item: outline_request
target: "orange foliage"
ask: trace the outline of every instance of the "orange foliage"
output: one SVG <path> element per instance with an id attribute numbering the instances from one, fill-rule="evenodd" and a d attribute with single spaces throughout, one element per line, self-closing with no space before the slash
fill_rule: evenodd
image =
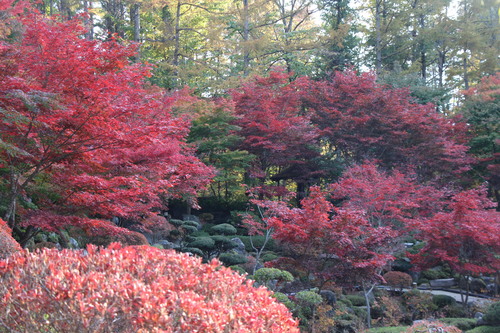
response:
<path id="1" fill-rule="evenodd" d="M 90 246 L 84 251 L 46 249 L 42 251 L 15 254 L 8 260 L 0 262 L 0 321 L 8 328 L 23 331 L 92 332 L 299 332 L 296 322 L 284 305 L 274 300 L 266 288 L 253 288 L 250 281 L 215 261 L 203 265 L 200 259 L 166 250 L 161 250 L 147 246 L 121 247 L 117 242 L 104 249 Z"/>
<path id="2" fill-rule="evenodd" d="M 4 220 L 0 219 L 0 259 L 4 259 L 12 254 L 21 250 L 19 243 L 11 236 L 12 231 Z"/>

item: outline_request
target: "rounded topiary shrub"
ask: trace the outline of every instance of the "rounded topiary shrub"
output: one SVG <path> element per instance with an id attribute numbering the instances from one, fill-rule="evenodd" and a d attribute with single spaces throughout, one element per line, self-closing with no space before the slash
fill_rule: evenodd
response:
<path id="1" fill-rule="evenodd" d="M 432 302 L 440 308 L 442 308 L 446 306 L 452 306 L 456 304 L 456 300 L 452 297 L 447 295 L 433 295 L 432 300 Z"/>
<path id="2" fill-rule="evenodd" d="M 483 318 L 485 322 L 489 325 L 496 325 L 494 326 L 500 325 L 500 302 L 496 302 L 491 305 L 487 308 L 486 312 Z"/>
<path id="3" fill-rule="evenodd" d="M 346 295 L 345 298 L 350 301 L 353 306 L 364 306 L 366 305 L 366 301 L 364 297 L 365 296 L 357 295 Z"/>
<path id="4" fill-rule="evenodd" d="M 11 256 L 8 261 L 0 261 L 0 321 L 5 331 L 83 333 L 100 332 L 298 332 L 297 323 L 284 305 L 277 302 L 265 288 L 254 288 L 249 280 L 228 268 L 220 266 L 218 261 L 202 264 L 201 259 L 169 250 L 162 250 L 147 246 L 122 247 L 115 243 L 103 250 L 91 245 L 85 250 L 58 250 L 49 249 L 32 253 L 20 252 Z"/>
<path id="5" fill-rule="evenodd" d="M 227 235 L 235 235 L 237 232 L 236 228 L 232 225 L 227 223 L 223 223 L 223 224 L 216 225 L 211 228 L 211 232 L 214 234 Z"/>
<path id="6" fill-rule="evenodd" d="M 383 275 L 383 277 L 386 282 L 386 284 L 390 286 L 395 289 L 399 289 L 402 290 L 403 288 L 407 288 L 411 286 L 413 281 L 411 276 L 408 274 L 403 272 L 395 271 L 390 271 Z"/>
<path id="7" fill-rule="evenodd" d="M 248 261 L 247 257 L 240 254 L 232 253 L 223 253 L 218 258 L 224 265 L 229 266 L 237 265 L 246 263 Z"/>

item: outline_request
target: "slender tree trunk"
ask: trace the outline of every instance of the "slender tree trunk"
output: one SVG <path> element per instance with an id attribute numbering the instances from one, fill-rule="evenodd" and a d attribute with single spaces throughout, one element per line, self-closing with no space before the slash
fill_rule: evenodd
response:
<path id="1" fill-rule="evenodd" d="M 249 5 L 248 0 L 243 0 L 243 55 L 243 70 L 244 76 L 248 76 L 249 70 L 250 56 L 248 47 L 249 35 Z"/>
<path id="2" fill-rule="evenodd" d="M 175 74 L 177 78 L 178 72 L 177 66 L 179 65 L 180 49 L 180 28 L 181 8 L 182 4 L 180 0 L 177 1 L 176 9 L 175 26 L 174 47 L 173 61 L 172 63 L 175 68 Z"/>
<path id="3" fill-rule="evenodd" d="M 376 73 L 379 74 L 381 73 L 382 65 L 381 42 L 381 26 L 382 4 L 382 0 L 376 0 L 375 14 L 375 18 L 376 40 L 375 46 L 376 58 L 376 63 L 375 65 L 376 69 Z"/>
<path id="4" fill-rule="evenodd" d="M 84 10 L 87 16 L 85 17 L 84 24 L 87 30 L 85 34 L 85 38 L 88 40 L 93 40 L 94 36 L 93 27 L 93 15 L 91 11 L 92 7 L 92 0 L 85 0 L 84 3 Z"/>
<path id="5" fill-rule="evenodd" d="M 133 35 L 133 41 L 137 42 L 141 42 L 140 33 L 141 28 L 140 21 L 140 4 L 132 4 L 130 10 L 130 17 L 131 21 L 132 21 L 134 34 Z"/>
<path id="6" fill-rule="evenodd" d="M 427 76 L 427 74 L 426 76 L 427 69 L 426 48 L 425 41 L 421 39 L 420 44 L 420 48 L 421 68 L 421 76 L 425 84 Z M 419 20 L 420 29 L 421 29 L 420 35 L 423 36 L 425 25 L 425 19 L 424 15 L 420 15 Z"/>
<path id="7" fill-rule="evenodd" d="M 367 326 L 369 328 L 371 328 L 371 308 L 369 298 L 370 293 L 371 293 L 375 286 L 375 284 L 373 284 L 367 291 L 367 287 L 363 281 L 362 286 L 364 295 L 367 309 L 367 318 L 366 316 Z"/>

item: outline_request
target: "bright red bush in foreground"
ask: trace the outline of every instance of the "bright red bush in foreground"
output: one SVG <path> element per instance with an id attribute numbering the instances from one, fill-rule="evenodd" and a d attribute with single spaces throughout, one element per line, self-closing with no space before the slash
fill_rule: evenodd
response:
<path id="1" fill-rule="evenodd" d="M 20 245 L 16 241 L 11 235 L 12 231 L 11 230 L 5 221 L 0 218 L 0 259 L 4 259 L 13 253 L 20 251 L 21 249 Z"/>
<path id="2" fill-rule="evenodd" d="M 144 246 L 122 248 L 118 243 L 114 243 L 104 250 L 90 245 L 86 251 L 64 250 L 60 251 L 49 249 L 33 253 L 20 253 L 0 262 L 0 325 L 14 331 L 101 332 L 298 332 L 297 323 L 283 304 L 277 303 L 265 288 L 255 288 L 243 277 L 214 261 L 209 264 L 202 264 L 200 259 L 177 253 Z"/>

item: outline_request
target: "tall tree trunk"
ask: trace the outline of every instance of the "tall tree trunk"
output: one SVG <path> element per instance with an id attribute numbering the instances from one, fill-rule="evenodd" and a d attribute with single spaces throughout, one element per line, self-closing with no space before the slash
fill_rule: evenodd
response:
<path id="1" fill-rule="evenodd" d="M 381 40 L 381 26 L 382 4 L 382 0 L 376 0 L 375 5 L 375 19 L 376 39 L 375 43 L 376 61 L 375 66 L 377 75 L 378 74 L 380 74 L 382 69 L 382 63 Z"/>
<path id="2" fill-rule="evenodd" d="M 178 0 L 177 3 L 176 8 L 175 27 L 174 44 L 174 48 L 173 61 L 172 63 L 175 68 L 175 74 L 177 78 L 178 72 L 177 66 L 179 65 L 180 49 L 180 28 L 181 8 L 182 4 L 180 0 Z"/>
<path id="3" fill-rule="evenodd" d="M 248 44 L 249 38 L 249 5 L 248 0 L 243 0 L 243 55 L 243 70 L 244 76 L 247 76 L 249 72 L 250 55 L 249 52 Z"/>
<path id="4" fill-rule="evenodd" d="M 425 41 L 422 39 L 424 35 L 425 23 L 425 18 L 423 14 L 419 16 L 420 34 L 421 38 L 420 43 L 420 48 L 421 68 L 421 76 L 425 84 L 427 76 L 426 73 L 427 69 L 426 48 Z"/>
<path id="5" fill-rule="evenodd" d="M 130 18 L 132 22 L 133 28 L 133 41 L 137 42 L 141 42 L 140 33 L 141 28 L 140 21 L 140 4 L 132 4 L 130 10 Z"/>
<path id="6" fill-rule="evenodd" d="M 88 40 L 93 40 L 94 36 L 93 25 L 93 15 L 91 11 L 93 4 L 92 5 L 92 0 L 85 0 L 84 3 L 84 10 L 86 14 L 85 21 L 84 19 L 84 24 L 87 30 L 85 34 L 85 38 Z"/>

